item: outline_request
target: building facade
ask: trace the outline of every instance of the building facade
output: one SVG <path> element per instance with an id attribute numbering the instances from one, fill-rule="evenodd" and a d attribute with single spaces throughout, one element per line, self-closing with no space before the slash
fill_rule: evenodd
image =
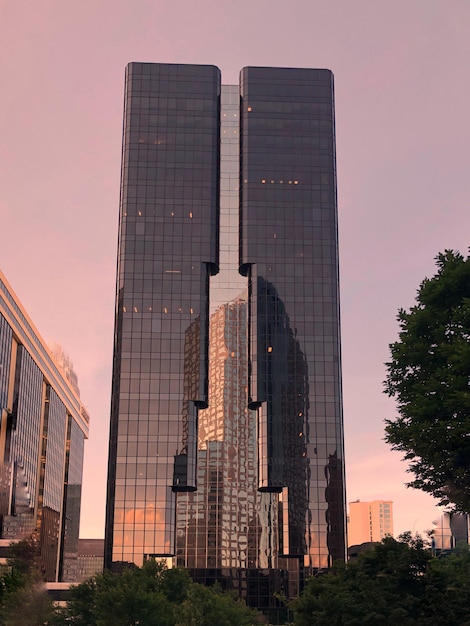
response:
<path id="1" fill-rule="evenodd" d="M 103 572 L 104 539 L 79 539 L 78 544 L 78 574 L 76 582 L 82 582 L 98 574 Z"/>
<path id="2" fill-rule="evenodd" d="M 2 273 L 0 274 L 0 545 L 5 546 L 29 536 L 34 536 L 38 544 L 40 566 L 45 580 L 51 582 L 76 580 L 84 441 L 88 437 L 89 417 L 80 399 L 74 374 L 75 384 L 55 360 Z"/>
<path id="3" fill-rule="evenodd" d="M 467 513 L 453 512 L 442 512 L 439 516 L 433 523 L 433 527 L 431 535 L 432 549 L 437 554 L 445 553 L 454 549 L 457 545 L 470 544 L 470 517 Z"/>
<path id="4" fill-rule="evenodd" d="M 342 414 L 333 76 L 328 70 L 243 68 L 239 86 L 221 86 L 219 70 L 212 66 L 130 63 L 126 77 L 113 385 L 104 566 L 130 561 L 139 565 L 153 555 L 190 569 L 201 582 L 222 577 L 261 607 L 260 596 L 281 589 L 295 594 L 304 574 L 330 566 L 334 559 L 345 559 L 345 504 Z"/>
<path id="5" fill-rule="evenodd" d="M 349 503 L 348 530 L 348 542 L 349 546 L 357 545 L 368 542 L 380 542 L 385 536 L 389 535 L 393 536 L 393 501 L 388 501 L 378 500 L 367 502 L 363 502 L 358 500 Z"/>

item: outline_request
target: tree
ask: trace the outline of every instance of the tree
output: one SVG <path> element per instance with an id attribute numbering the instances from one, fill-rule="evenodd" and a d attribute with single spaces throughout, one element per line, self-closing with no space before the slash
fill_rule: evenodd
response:
<path id="1" fill-rule="evenodd" d="M 33 571 L 38 571 L 38 560 L 39 550 L 36 536 L 34 534 L 16 542 L 12 542 L 9 546 L 7 556 L 7 562 L 14 572 L 30 575 Z"/>
<path id="2" fill-rule="evenodd" d="M 148 626 L 170 626 L 174 625 L 172 604 L 162 589 L 162 582 L 169 572 L 161 563 L 151 560 L 141 568 L 126 569 L 120 573 L 107 572 L 95 576 L 70 590 L 67 605 L 67 615 L 70 623 L 76 626 L 130 626 L 141 624 Z M 184 576 L 184 583 L 180 583 L 178 589 L 180 594 L 182 584 L 190 582 Z M 174 579 L 176 574 L 170 574 L 169 578 Z"/>
<path id="3" fill-rule="evenodd" d="M 35 536 L 30 536 L 18 542 L 11 543 L 8 550 L 7 563 L 9 570 L 0 577 L 0 626 L 36 626 L 60 624 L 60 617 L 55 609 L 52 598 L 47 592 L 38 567 L 38 550 Z"/>
<path id="4" fill-rule="evenodd" d="M 255 612 L 236 600 L 228 593 L 223 591 L 217 586 L 209 588 L 198 584 L 192 584 L 186 599 L 175 612 L 176 620 L 176 626 L 218 626 L 251 626 L 258 622 Z"/>
<path id="5" fill-rule="evenodd" d="M 449 555 L 442 558 L 432 559 L 429 563 L 427 570 L 427 581 L 423 605 L 423 619 L 427 619 L 429 624 L 436 626 L 470 626 L 470 556 L 468 545 L 456 549 Z"/>
<path id="6" fill-rule="evenodd" d="M 28 580 L 24 585 L 7 594 L 3 599 L 0 615 L 0 623 L 3 626 L 51 626 L 54 624 L 58 625 L 63 623 L 58 614 L 51 596 L 48 594 L 44 584 L 38 581 Z"/>
<path id="7" fill-rule="evenodd" d="M 434 557 L 419 538 L 413 539 L 408 532 L 398 540 L 388 537 L 369 551 L 362 554 L 356 560 L 346 564 L 337 564 L 329 572 L 309 579 L 300 597 L 288 604 L 294 613 L 295 626 L 408 626 L 470 626 L 470 554 L 467 550 L 441 559 Z"/>
<path id="8" fill-rule="evenodd" d="M 70 590 L 65 615 L 65 623 L 76 626 L 133 626 L 138 624 L 148 626 L 205 626 L 206 624 L 222 626 L 244 626 L 255 623 L 254 613 L 232 598 L 230 594 L 217 588 L 206 588 L 192 582 L 188 572 L 179 568 L 167 569 L 163 563 L 150 559 L 140 568 L 126 569 L 119 573 L 106 572 L 95 576 Z"/>
<path id="9" fill-rule="evenodd" d="M 409 470 L 415 477 L 408 486 L 426 491 L 438 499 L 442 505 L 451 505 L 457 510 L 470 513 L 470 257 L 464 258 L 460 253 L 448 250 L 436 257 L 438 269 L 437 274 L 421 283 L 416 299 L 417 304 L 408 311 L 401 309 L 397 317 L 400 327 L 399 340 L 390 345 L 391 361 L 386 364 L 388 373 L 385 383 L 385 393 L 396 399 L 399 416 L 393 420 L 386 420 L 385 439 L 394 449 L 405 453 L 403 458 L 410 462 Z"/>

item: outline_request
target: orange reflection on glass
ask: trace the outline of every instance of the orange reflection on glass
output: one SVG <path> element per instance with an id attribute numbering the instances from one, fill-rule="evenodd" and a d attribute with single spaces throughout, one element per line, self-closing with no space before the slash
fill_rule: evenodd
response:
<path id="1" fill-rule="evenodd" d="M 135 508 L 127 509 L 115 508 L 115 523 L 118 524 L 126 523 L 131 524 L 138 523 L 155 524 L 164 522 L 163 510 L 157 509 L 154 505 L 150 505 L 143 508 Z"/>

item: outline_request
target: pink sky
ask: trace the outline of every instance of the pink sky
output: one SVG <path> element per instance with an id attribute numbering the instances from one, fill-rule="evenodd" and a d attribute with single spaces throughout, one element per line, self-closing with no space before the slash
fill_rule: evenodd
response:
<path id="1" fill-rule="evenodd" d="M 420 280 L 434 273 L 434 256 L 446 248 L 468 251 L 470 228 L 470 86 L 468 67 L 470 56 L 470 3 L 466 0 L 354 0 L 237 0 L 84 0 L 77 2 L 58 0 L 0 0 L 0 75 L 3 93 L 0 102 L 0 266 L 45 339 L 59 341 L 71 356 L 79 377 L 82 398 L 92 416 L 90 438 L 86 446 L 81 527 L 82 537 L 103 537 L 111 374 L 124 68 L 129 61 L 208 63 L 219 66 L 225 83 L 238 83 L 238 71 L 247 64 L 330 68 L 335 72 L 342 307 L 344 407 L 348 500 L 393 499 L 396 531 L 429 529 L 437 514 L 432 498 L 404 488 L 406 465 L 383 442 L 383 420 L 394 415 L 394 404 L 381 393 L 389 344 L 397 336 L 397 308 L 411 306 Z"/>

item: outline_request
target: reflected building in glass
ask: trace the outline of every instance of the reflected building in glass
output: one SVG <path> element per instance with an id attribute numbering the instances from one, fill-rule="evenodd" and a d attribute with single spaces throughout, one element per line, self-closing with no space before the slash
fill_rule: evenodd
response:
<path id="1" fill-rule="evenodd" d="M 295 595 L 305 575 L 331 565 L 334 559 L 345 559 L 345 499 L 343 449 L 333 77 L 328 70 L 247 67 L 241 71 L 240 86 L 220 86 L 220 72 L 212 66 L 131 63 L 126 70 L 125 108 L 113 386 L 105 554 L 106 567 L 121 562 L 141 563 L 150 556 L 171 558 L 174 564 L 187 567 L 198 581 L 223 580 L 226 586 L 239 589 L 252 605 L 268 608 L 273 590 Z"/>
<path id="2" fill-rule="evenodd" d="M 56 346 L 56 358 L 40 336 L 3 274 L 0 274 L 0 551 L 15 541 L 34 536 L 38 549 L 38 561 L 44 580 L 50 582 L 74 582 L 78 571 L 78 548 L 84 441 L 88 437 L 89 417 L 80 399 L 76 376 L 66 355 Z"/>

